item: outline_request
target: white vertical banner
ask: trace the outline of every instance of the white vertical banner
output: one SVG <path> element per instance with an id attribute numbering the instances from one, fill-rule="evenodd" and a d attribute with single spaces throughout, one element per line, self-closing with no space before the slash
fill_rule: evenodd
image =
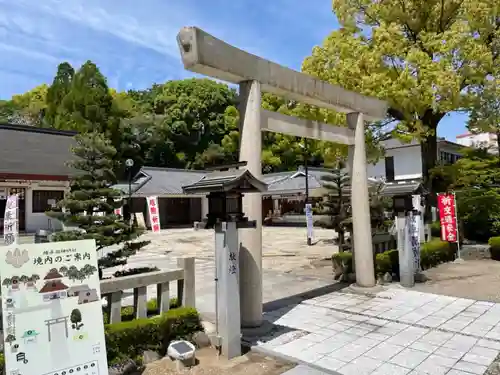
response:
<path id="1" fill-rule="evenodd" d="M 18 208 L 19 198 L 17 194 L 14 194 L 7 197 L 5 212 L 4 217 L 4 224 L 3 228 L 4 234 L 4 242 L 6 246 L 18 243 Z"/>
<path id="2" fill-rule="evenodd" d="M 153 233 L 160 233 L 160 224 L 159 211 L 158 200 L 156 196 L 147 197 L 148 210 L 149 218 L 151 229 Z"/>
<path id="3" fill-rule="evenodd" d="M 412 201 L 413 206 L 417 211 L 411 216 L 410 229 L 410 241 L 413 254 L 414 266 L 415 273 L 420 271 L 420 240 L 421 214 L 421 195 L 412 195 Z"/>
<path id="4" fill-rule="evenodd" d="M 309 204 L 309 203 L 305 205 L 306 224 L 307 226 L 307 238 L 311 239 L 312 242 L 313 234 L 313 219 L 312 204 Z"/>

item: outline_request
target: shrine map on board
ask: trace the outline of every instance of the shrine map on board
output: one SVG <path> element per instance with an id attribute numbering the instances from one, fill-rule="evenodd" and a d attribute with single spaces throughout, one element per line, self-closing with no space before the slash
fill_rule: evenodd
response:
<path id="1" fill-rule="evenodd" d="M 78 241 L 20 245 L 5 248 L 0 263 L 4 337 L 4 349 L 6 365 L 6 375 L 108 375 L 99 278 L 98 273 L 95 240 Z"/>

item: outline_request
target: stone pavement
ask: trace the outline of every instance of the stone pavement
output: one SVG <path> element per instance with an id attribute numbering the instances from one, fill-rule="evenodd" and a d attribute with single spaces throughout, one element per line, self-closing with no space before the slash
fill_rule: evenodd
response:
<path id="1" fill-rule="evenodd" d="M 282 374 L 280 375 L 328 375 L 329 373 L 316 369 L 306 365 L 301 364 L 289 370 Z"/>
<path id="2" fill-rule="evenodd" d="M 263 269 L 263 298 L 265 303 L 275 302 L 279 307 L 281 300 L 322 288 L 328 288 L 332 286 L 333 279 L 331 275 L 327 277 L 299 276 L 271 269 Z M 195 263 L 196 277 L 196 307 L 205 319 L 214 321 L 215 315 L 215 259 L 201 259 L 196 257 Z M 132 268 L 139 267 L 151 267 L 155 266 L 162 270 L 177 268 L 177 257 L 160 246 L 139 251 L 136 255 L 131 256 L 126 267 Z M 123 305 L 131 305 L 133 301 L 133 290 L 124 293 Z M 156 298 L 156 286 L 149 286 L 148 291 L 148 299 Z M 104 276 L 108 277 L 122 267 L 112 267 L 104 270 Z M 170 288 L 171 297 L 177 296 L 177 283 L 171 283 Z M 289 304 L 291 301 L 283 301 L 283 304 Z"/>
<path id="3" fill-rule="evenodd" d="M 337 292 L 314 298 L 293 306 L 285 307 L 266 314 L 266 318 L 275 325 L 275 331 L 255 343 L 255 349 L 296 361 L 328 373 L 348 375 L 459 375 L 484 374 L 500 352 L 500 304 L 411 291 L 395 286 L 371 296 Z"/>

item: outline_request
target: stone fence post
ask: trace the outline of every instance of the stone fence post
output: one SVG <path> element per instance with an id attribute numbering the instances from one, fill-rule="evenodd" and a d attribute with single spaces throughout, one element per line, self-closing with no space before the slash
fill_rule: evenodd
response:
<path id="1" fill-rule="evenodd" d="M 183 279 L 178 281 L 178 294 L 179 302 L 181 302 L 182 306 L 189 307 L 195 307 L 195 258 L 191 257 L 187 258 L 181 258 L 177 260 L 178 267 L 183 269 Z"/>

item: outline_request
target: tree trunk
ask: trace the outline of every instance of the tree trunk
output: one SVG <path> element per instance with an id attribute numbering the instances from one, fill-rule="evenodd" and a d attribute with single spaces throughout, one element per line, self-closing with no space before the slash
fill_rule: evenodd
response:
<path id="1" fill-rule="evenodd" d="M 496 133 L 497 139 L 497 151 L 499 158 L 500 156 L 500 131 Z"/>
<path id="2" fill-rule="evenodd" d="M 428 204 L 426 204 L 424 217 L 425 223 L 430 223 L 432 220 L 431 211 L 431 207 L 435 206 L 437 201 L 432 179 L 429 172 L 437 165 L 438 158 L 437 135 L 437 127 L 444 114 L 442 113 L 435 113 L 429 109 L 422 118 L 422 122 L 428 129 L 429 134 L 421 139 L 421 151 L 422 167 L 423 185 L 429 193 L 427 200 Z"/>
<path id="3" fill-rule="evenodd" d="M 339 252 L 343 252 L 344 251 L 345 237 L 345 232 L 344 230 L 339 228 L 338 232 L 338 242 Z"/>

